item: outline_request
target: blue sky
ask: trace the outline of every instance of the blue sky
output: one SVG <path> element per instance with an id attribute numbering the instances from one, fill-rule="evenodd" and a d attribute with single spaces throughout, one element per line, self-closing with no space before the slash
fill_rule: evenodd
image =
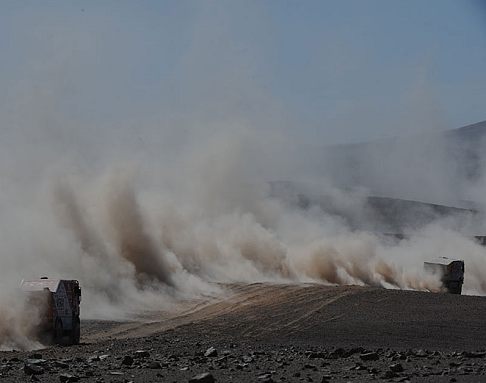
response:
<path id="1" fill-rule="evenodd" d="M 324 145 L 334 143 L 363 141 L 433 129 L 448 129 L 486 119 L 486 2 L 469 0 L 435 0 L 237 1 L 175 1 L 22 1 L 5 1 L 0 4 L 0 107 L 2 130 L 42 121 L 47 125 L 57 125 L 59 115 L 76 123 L 77 129 L 94 129 L 128 122 L 143 137 L 150 139 L 158 128 L 170 135 L 190 131 L 211 132 L 211 126 L 230 126 L 236 123 L 264 131 L 277 132 L 288 137 Z M 28 112 L 32 119 L 22 117 Z"/>

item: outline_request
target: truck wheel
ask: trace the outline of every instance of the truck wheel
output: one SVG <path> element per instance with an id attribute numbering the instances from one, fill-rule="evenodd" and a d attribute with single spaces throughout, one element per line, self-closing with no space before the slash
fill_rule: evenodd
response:
<path id="1" fill-rule="evenodd" d="M 458 282 L 455 289 L 454 290 L 454 294 L 456 294 L 461 295 L 462 291 L 462 284 Z"/>
<path id="2" fill-rule="evenodd" d="M 80 322 L 79 317 L 77 317 L 73 319 L 73 327 L 71 332 L 70 337 L 71 344 L 76 345 L 80 343 Z"/>
<path id="3" fill-rule="evenodd" d="M 447 285 L 448 292 L 452 294 L 456 294 L 460 295 L 462 292 L 462 283 L 458 282 L 450 282 L 448 286 Z"/>
<path id="4" fill-rule="evenodd" d="M 64 334 L 64 330 L 63 327 L 62 322 L 60 319 L 57 319 L 55 323 L 54 334 L 54 343 L 59 344 L 61 344 Z"/>

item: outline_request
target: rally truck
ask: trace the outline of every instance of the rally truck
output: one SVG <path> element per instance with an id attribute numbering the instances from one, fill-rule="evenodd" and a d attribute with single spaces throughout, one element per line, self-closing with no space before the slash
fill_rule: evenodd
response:
<path id="1" fill-rule="evenodd" d="M 27 304 L 35 306 L 40 316 L 38 332 L 41 338 L 46 336 L 55 343 L 60 344 L 79 344 L 80 340 L 80 313 L 81 289 L 78 280 L 69 280 L 51 279 L 45 277 L 35 280 L 23 280 L 21 283 L 21 289 L 26 293 Z"/>
<path id="2" fill-rule="evenodd" d="M 454 294 L 461 294 L 464 280 L 464 273 L 465 269 L 463 260 L 453 259 L 441 257 L 424 263 L 425 270 L 432 273 L 440 275 L 443 286 L 447 292 Z"/>

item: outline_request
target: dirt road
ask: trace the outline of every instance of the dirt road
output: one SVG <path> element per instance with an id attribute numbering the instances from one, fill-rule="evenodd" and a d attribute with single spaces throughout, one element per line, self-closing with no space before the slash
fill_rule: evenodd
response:
<path id="1" fill-rule="evenodd" d="M 474 349 L 486 347 L 486 330 L 483 325 L 486 315 L 486 298 L 481 297 L 463 296 L 352 286 L 292 285 L 262 284 L 228 286 L 229 293 L 227 298 L 221 301 L 201 301 L 188 304 L 172 313 L 155 313 L 144 319 L 152 322 L 117 323 L 109 322 L 86 322 L 84 340 L 88 342 L 110 339 L 142 337 L 183 326 L 188 330 L 201 331 L 219 336 L 226 334 L 243 338 L 264 340 L 270 342 L 281 342 L 285 341 L 334 346 L 346 346 L 451 349 Z"/>

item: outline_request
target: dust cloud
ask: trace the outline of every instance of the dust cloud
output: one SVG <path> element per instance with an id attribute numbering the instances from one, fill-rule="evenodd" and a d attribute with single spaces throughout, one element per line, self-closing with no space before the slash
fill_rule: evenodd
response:
<path id="1" fill-rule="evenodd" d="M 3 228 L 10 227 L 4 235 L 2 274 L 8 274 L 7 280 L 44 277 L 78 279 L 83 289 L 82 317 L 120 320 L 132 318 L 145 311 L 169 310 L 183 300 L 223 296 L 225 283 L 241 282 L 320 283 L 334 285 L 350 284 L 437 292 L 441 290 L 440 276 L 425 273 L 422 261 L 439 256 L 465 259 L 467 269 L 465 292 L 483 295 L 486 291 L 484 249 L 469 238 L 438 219 L 402 240 L 391 240 L 380 233 L 351 227 L 344 217 L 316 206 L 303 209 L 271 196 L 269 185 L 246 173 L 244 152 L 237 153 L 238 159 L 221 157 L 223 165 L 204 167 L 214 159 L 214 146 L 207 158 L 198 154 L 196 164 L 186 158 L 182 165 L 173 167 L 169 173 L 157 173 L 157 165 L 145 165 L 108 167 L 98 174 L 62 174 L 59 169 L 44 178 L 33 194 L 26 191 L 10 196 L 16 203 L 10 206 L 11 220 L 2 219 Z M 1 296 L 0 334 L 4 348 L 39 348 L 31 332 L 35 325 L 27 319 L 39 316 L 24 314 L 33 308 L 20 304 L 18 308 L 9 304 L 10 297 L 19 295 L 6 287 Z M 363 193 L 340 191 L 330 183 L 319 187 L 327 193 L 327 203 L 332 206 L 343 206 L 362 220 L 370 219 L 363 211 Z"/>
<path id="2" fill-rule="evenodd" d="M 466 260 L 466 293 L 486 294 L 486 251 L 471 239 L 461 223 L 439 219 L 413 227 L 404 240 L 390 240 L 376 227 L 377 218 L 366 209 L 365 200 L 378 188 L 394 197 L 450 200 L 460 198 L 459 192 L 484 198 L 484 175 L 453 188 L 443 142 L 433 139 L 391 150 L 388 141 L 360 150 L 367 161 L 346 160 L 343 147 L 333 147 L 331 156 L 321 155 L 329 149 L 327 143 L 309 142 L 300 132 L 300 122 L 287 118 L 284 107 L 253 76 L 251 48 L 219 51 L 220 40 L 233 47 L 227 22 L 211 22 L 212 17 L 226 18 L 227 14 L 208 11 L 201 14 L 194 30 L 194 41 L 188 44 L 180 62 L 175 62 L 168 94 L 138 101 L 136 96 L 125 90 L 139 67 L 139 55 L 119 51 L 117 58 L 106 56 L 122 42 L 125 28 L 115 26 L 110 12 L 86 27 L 83 13 L 66 24 L 63 17 L 50 24 L 50 17 L 30 17 L 39 32 L 25 35 L 25 69 L 4 87 L 0 110 L 0 348 L 38 348 L 32 334 L 36 317 L 17 290 L 21 279 L 49 278 L 78 279 L 83 290 L 82 318 L 121 320 L 136 317 L 146 311 L 170 310 L 183 300 L 224 296 L 226 282 L 256 282 L 349 284 L 429 291 L 440 291 L 440 276 L 424 273 L 423 261 L 438 255 Z M 305 209 L 271 195 L 270 181 L 299 181 L 313 186 L 309 192 L 325 196 L 325 207 L 306 202 Z M 483 223 L 474 226 L 483 235 L 486 227 Z M 354 130 L 367 130 L 357 120 Z M 59 39 L 42 38 L 46 33 Z"/>
<path id="3" fill-rule="evenodd" d="M 230 152 L 242 158 L 221 158 L 223 165 L 205 167 L 204 156 L 197 156 L 197 165 L 187 160 L 183 166 L 174 166 L 170 175 L 157 174 L 157 166 L 119 167 L 92 174 L 64 175 L 58 171 L 46 177 L 35 192 L 10 196 L 16 202 L 10 210 L 11 220 L 2 219 L 3 227 L 17 228 L 16 234 L 4 241 L 2 272 L 19 279 L 45 276 L 78 279 L 83 287 L 82 315 L 86 318 L 122 319 L 131 317 L 148 310 L 168 310 L 179 301 L 207 296 L 216 297 L 224 292 L 224 283 L 263 281 L 289 283 L 309 282 L 340 285 L 349 284 L 429 291 L 439 291 L 441 287 L 439 276 L 426 274 L 423 269 L 423 261 L 438 255 L 466 259 L 467 271 L 465 291 L 483 295 L 486 291 L 486 284 L 482 278 L 484 249 L 460 233 L 449 229 L 439 222 L 432 223 L 407 239 L 392 241 L 370 231 L 351 229 L 344 218 L 316 207 L 301 209 L 271 196 L 268 185 L 245 173 L 245 154 Z M 5 288 L 2 295 L 1 334 L 3 347 L 32 348 L 30 331 L 35 325 L 12 319 L 36 317 L 22 314 L 26 307 L 10 310 Z M 337 191 L 330 183 L 328 195 L 332 206 L 344 205 L 362 218 L 362 195 Z M 234 179 L 241 186 L 230 193 Z M 215 148 L 211 146 L 211 153 L 206 159 L 213 160 Z M 27 208 L 18 207 L 23 201 L 27 201 Z"/>

